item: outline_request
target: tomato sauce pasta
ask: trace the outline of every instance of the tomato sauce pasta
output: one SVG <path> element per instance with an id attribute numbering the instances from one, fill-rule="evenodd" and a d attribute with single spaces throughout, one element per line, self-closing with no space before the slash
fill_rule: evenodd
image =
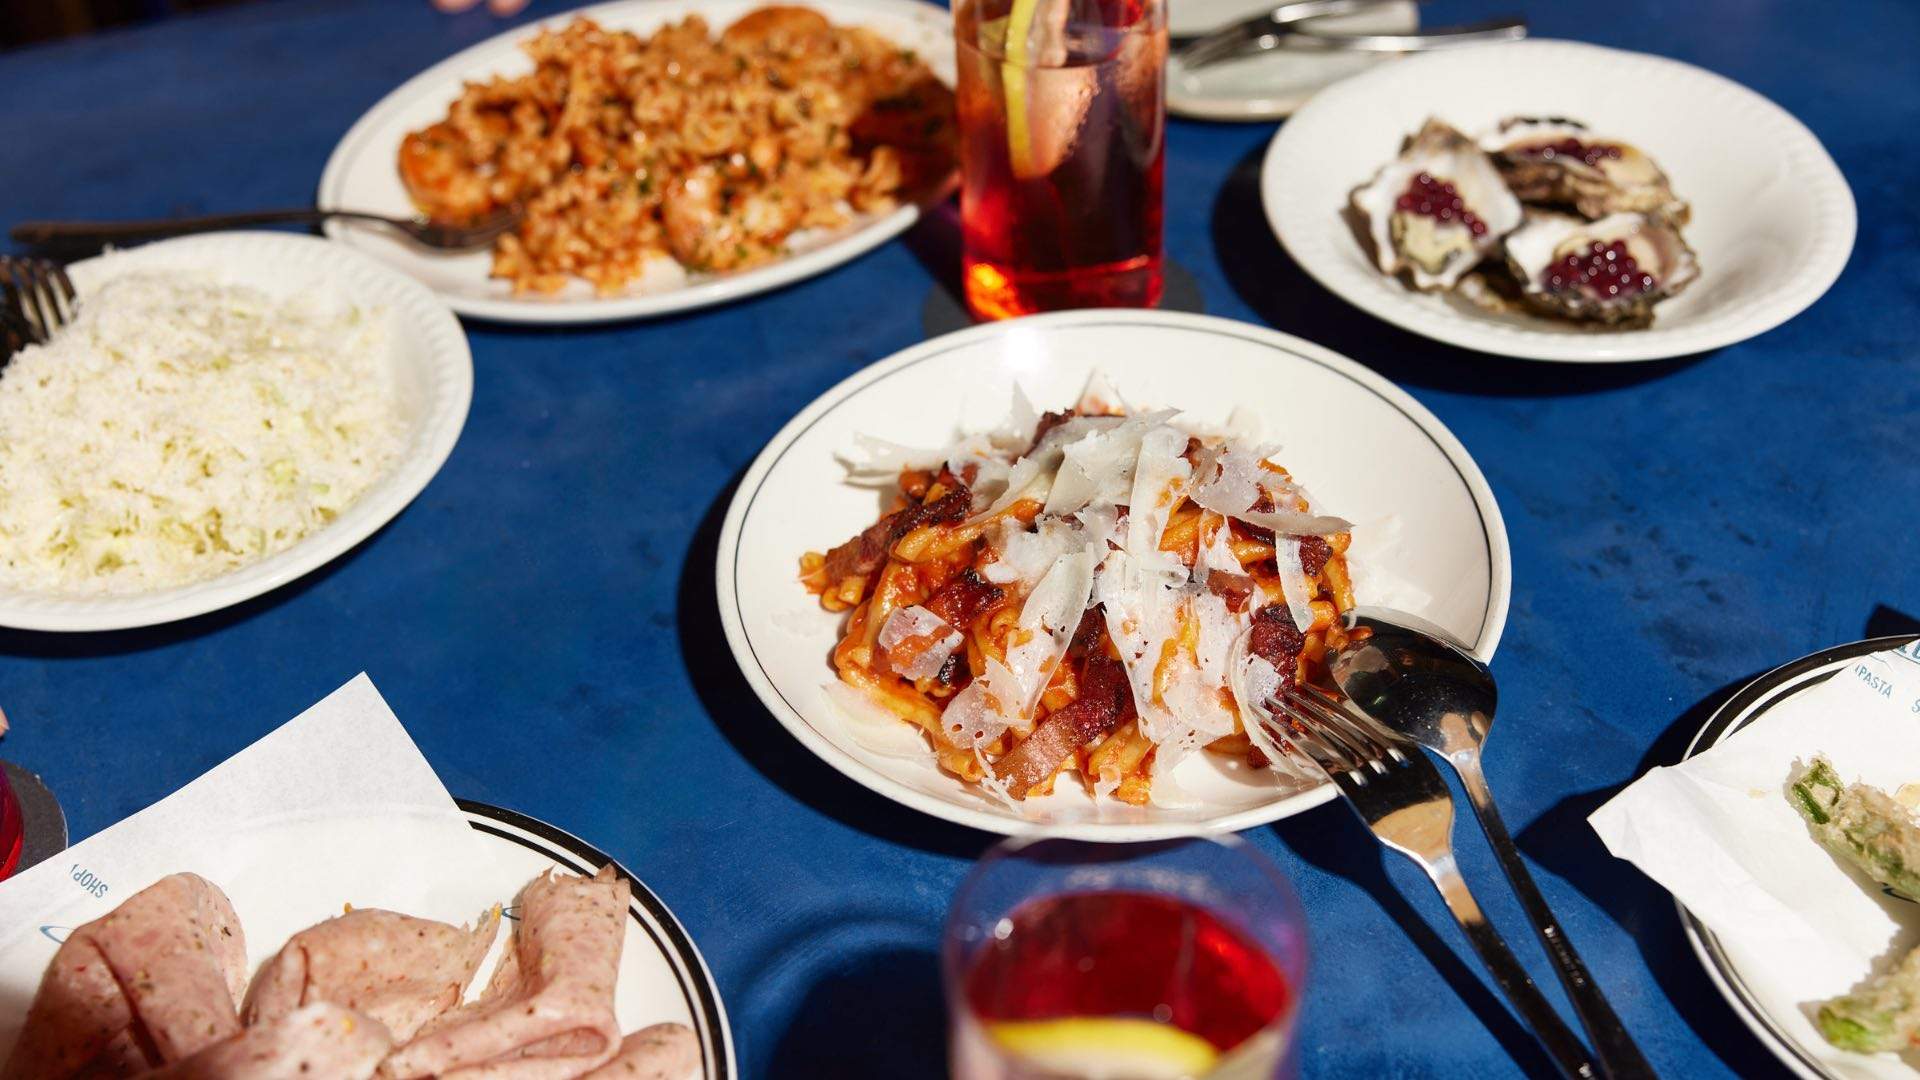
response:
<path id="1" fill-rule="evenodd" d="M 922 730 L 942 769 L 1013 801 L 1046 794 L 1069 773 L 1092 794 L 1144 805 L 1167 770 L 1198 751 L 1229 755 L 1260 767 L 1285 756 L 1248 716 L 1284 686 L 1323 675 L 1326 652 L 1346 642 L 1345 613 L 1354 606 L 1347 521 L 1315 513 L 1306 494 L 1261 446 L 1191 428 L 1172 411 L 1126 415 L 1091 396 L 1074 409 L 1035 417 L 1021 398 L 1010 426 L 930 454 L 883 446 L 864 477 L 898 476 L 896 506 L 842 545 L 801 558 L 801 581 L 827 610 L 848 614 L 832 663 L 840 679 L 877 706 Z"/>

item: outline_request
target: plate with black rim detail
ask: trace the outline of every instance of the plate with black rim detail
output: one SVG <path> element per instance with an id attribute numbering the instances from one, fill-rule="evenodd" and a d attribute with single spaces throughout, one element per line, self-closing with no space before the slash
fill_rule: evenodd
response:
<path id="1" fill-rule="evenodd" d="M 551 867 L 586 876 L 609 864 L 630 883 L 629 923 L 622 954 L 615 1002 L 624 1022 L 633 1010 L 644 1010 L 646 1023 L 675 1021 L 689 1025 L 699 1038 L 704 1080 L 731 1080 L 738 1075 L 731 1033 L 716 983 L 689 935 L 665 904 L 624 865 L 574 835 L 537 819 L 478 801 L 455 799 L 474 831 L 501 842 L 496 859 L 528 880 Z"/>
<path id="2" fill-rule="evenodd" d="M 0 925 L 0 1061 L 6 1058 L 49 963 L 74 927 L 101 917 L 166 873 L 199 873 L 227 896 L 238 916 L 249 972 L 257 971 L 293 934 L 353 908 L 379 908 L 460 925 L 498 903 L 509 922 L 518 916 L 511 905 L 524 885 L 545 872 L 588 876 L 609 865 L 629 882 L 631 895 L 614 991 L 614 1012 L 623 1033 L 666 1021 L 688 1025 L 699 1043 L 701 1071 L 670 1080 L 734 1080 L 738 1072 L 729 1024 L 716 984 L 686 930 L 649 886 L 609 855 L 557 827 L 513 811 L 470 800 L 454 800 L 458 808 L 404 803 L 321 809 L 289 808 L 285 813 L 239 818 L 225 828 L 183 831 L 178 842 L 120 858 L 80 845 L 70 874 L 56 859 L 55 878 L 80 883 L 30 920 Z M 482 993 L 510 938 L 502 932 L 467 989 L 469 1001 Z"/>
<path id="3" fill-rule="evenodd" d="M 1824 683 L 1860 657 L 1900 648 L 1920 639 L 1910 634 L 1863 640 L 1824 650 L 1785 664 L 1753 680 L 1715 711 L 1684 752 L 1681 760 L 1691 759 L 1735 736 L 1753 722 L 1791 698 Z M 1818 1054 L 1801 1043 L 1750 987 L 1723 942 L 1683 904 L 1676 902 L 1682 925 L 1695 952 L 1712 981 L 1743 1022 L 1770 1051 L 1798 1076 L 1811 1080 L 1847 1080 L 1826 1067 Z"/>
<path id="4" fill-rule="evenodd" d="M 1303 811 L 1331 799 L 1332 789 L 1210 755 L 1195 755 L 1172 772 L 1185 796 L 1139 807 L 1089 795 L 1077 781 L 1061 781 L 1052 794 L 1009 807 L 939 769 L 925 743 L 883 746 L 850 723 L 825 689 L 836 678 L 829 659 L 846 617 L 824 611 L 797 579 L 802 554 L 830 549 L 874 523 L 887 493 L 849 483 L 838 456 L 854 451 L 860 434 L 911 446 L 940 447 L 961 431 L 984 431 L 1005 423 L 1015 385 L 1041 410 L 1070 407 L 1096 371 L 1135 409 L 1175 408 L 1217 428 L 1239 407 L 1262 427 L 1257 439 L 1281 444 L 1274 457 L 1313 493 L 1319 508 L 1355 522 L 1351 559 L 1359 601 L 1408 609 L 1446 627 L 1487 659 L 1500 641 L 1511 589 L 1510 551 L 1500 511 L 1480 469 L 1457 439 L 1415 399 L 1356 362 L 1302 339 L 1222 318 L 1157 311 L 1092 310 L 1033 317 L 957 331 L 881 360 L 824 393 L 777 433 L 744 476 L 722 524 L 715 585 L 729 646 L 749 683 L 776 719 L 810 751 L 851 779 L 901 804 L 969 827 L 1009 834 L 1045 827 L 1061 834 L 1103 841 L 1149 840 L 1205 829 L 1245 829 Z"/>

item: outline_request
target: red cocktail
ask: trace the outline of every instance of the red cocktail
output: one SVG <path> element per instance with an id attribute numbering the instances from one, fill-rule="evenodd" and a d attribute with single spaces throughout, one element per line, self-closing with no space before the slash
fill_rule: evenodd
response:
<path id="1" fill-rule="evenodd" d="M 963 889 L 949 922 L 946 959 L 953 1015 L 952 1069 L 958 1080 L 1234 1080 L 1273 1077 L 1287 1050 L 1304 970 L 1303 928 L 1290 892 L 1269 865 L 1238 842 L 1194 840 L 1163 844 L 1086 847 L 1063 841 L 1015 842 L 990 856 Z"/>
<path id="2" fill-rule="evenodd" d="M 1162 292 L 1161 236 L 1165 115 L 1164 76 L 1167 45 L 1164 0 L 959 0 L 956 9 L 958 74 L 957 105 L 962 146 L 962 207 L 965 297 L 976 318 L 1003 318 L 1049 310 L 1102 306 L 1153 307 Z"/>
<path id="3" fill-rule="evenodd" d="M 4 879 L 13 873 L 18 865 L 24 845 L 24 830 L 20 807 L 4 769 L 0 769 L 0 879 Z"/>

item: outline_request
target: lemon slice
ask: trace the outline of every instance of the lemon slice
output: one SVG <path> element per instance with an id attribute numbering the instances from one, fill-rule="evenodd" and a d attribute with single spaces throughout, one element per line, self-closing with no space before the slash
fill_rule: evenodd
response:
<path id="1" fill-rule="evenodd" d="M 1011 168 L 1016 177 L 1030 177 L 1035 175 L 1028 97 L 1031 63 L 1030 39 L 1033 22 L 1042 0 L 1015 0 L 1008 15 L 1003 48 L 1004 57 L 1000 66 L 1006 114 Z"/>
<path id="2" fill-rule="evenodd" d="M 1044 1069 L 1069 1075 L 1116 1080 L 1185 1080 L 1202 1076 L 1214 1067 L 1220 1055 L 1211 1044 L 1198 1036 L 1172 1026 L 1140 1018 L 1065 1018 L 1039 1021 L 999 1021 L 986 1024 L 988 1035 L 1004 1049 Z"/>

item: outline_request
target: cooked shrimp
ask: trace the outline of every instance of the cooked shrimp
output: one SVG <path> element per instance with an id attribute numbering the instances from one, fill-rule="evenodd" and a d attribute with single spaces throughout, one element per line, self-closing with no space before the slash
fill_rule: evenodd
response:
<path id="1" fill-rule="evenodd" d="M 794 52 L 830 38 L 833 31 L 830 22 L 818 12 L 805 7 L 776 5 L 761 8 L 747 14 L 728 27 L 721 36 L 722 43 L 749 49 L 764 49 L 780 53 Z"/>
<path id="2" fill-rule="evenodd" d="M 483 216 L 494 208 L 486 176 L 474 169 L 461 152 L 460 143 L 447 124 L 440 123 L 418 132 L 410 133 L 403 142 L 399 159 L 400 174 L 409 195 L 419 209 L 435 220 L 470 220 Z"/>

